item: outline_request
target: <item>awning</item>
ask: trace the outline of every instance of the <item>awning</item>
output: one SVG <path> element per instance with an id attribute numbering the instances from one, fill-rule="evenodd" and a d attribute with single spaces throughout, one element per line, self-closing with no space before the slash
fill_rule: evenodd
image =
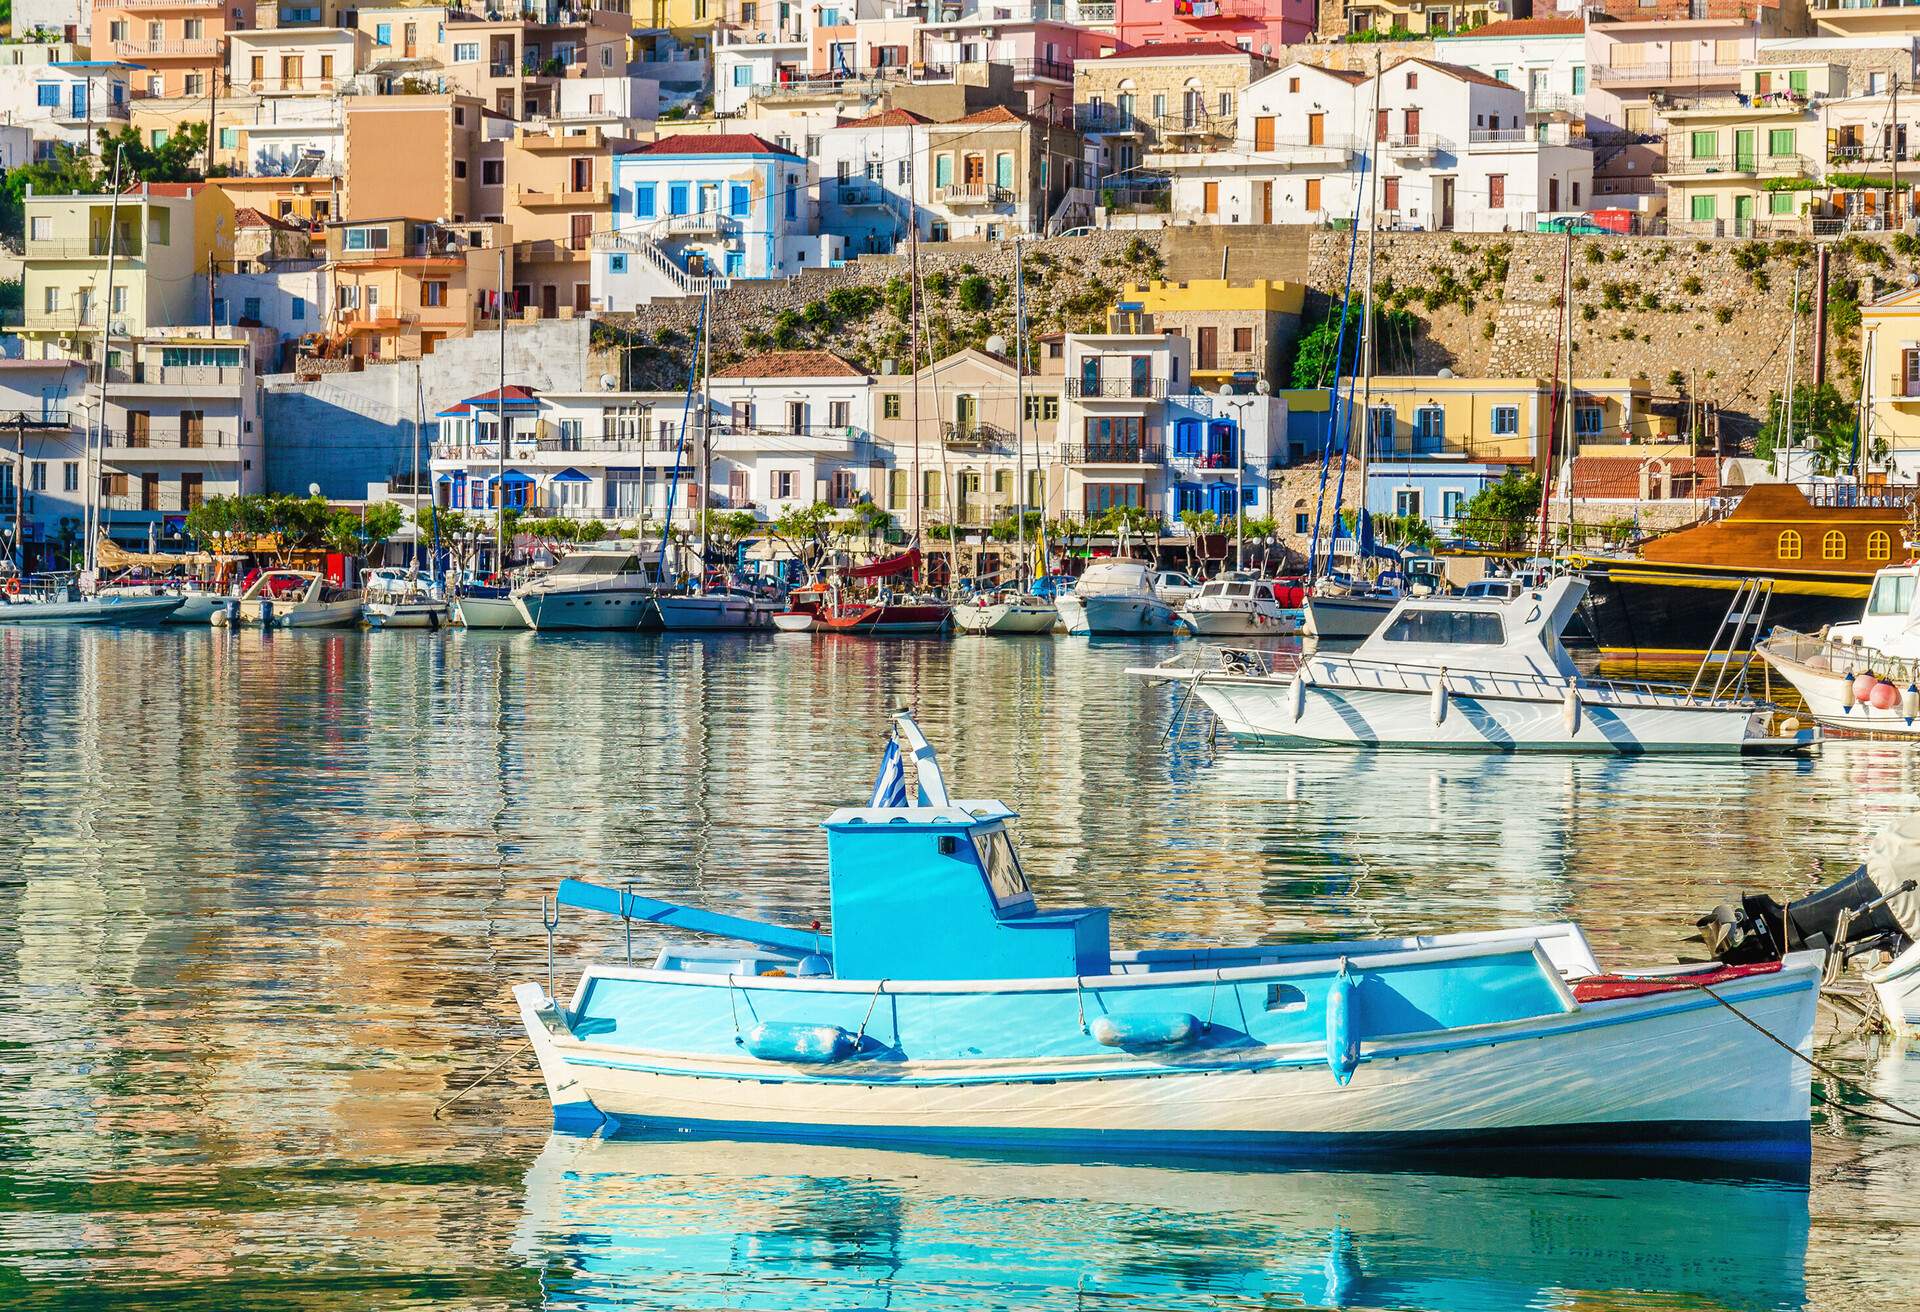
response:
<path id="1" fill-rule="evenodd" d="M 509 470 L 502 474 L 495 474 L 487 479 L 487 486 L 503 483 L 509 485 L 532 485 L 535 480 L 530 476 L 519 470 Z"/>
<path id="2" fill-rule="evenodd" d="M 852 568 L 847 571 L 847 577 L 855 579 L 877 579 L 910 572 L 919 567 L 921 556 L 919 548 L 913 548 L 904 553 Z"/>
<path id="3" fill-rule="evenodd" d="M 589 477 L 572 468 L 568 468 L 554 474 L 549 481 L 557 483 L 586 483 L 592 481 Z"/>

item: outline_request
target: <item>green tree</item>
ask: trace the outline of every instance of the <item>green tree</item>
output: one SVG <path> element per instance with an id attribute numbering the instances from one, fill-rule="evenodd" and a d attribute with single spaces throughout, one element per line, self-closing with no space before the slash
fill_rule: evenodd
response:
<path id="1" fill-rule="evenodd" d="M 843 530 L 850 535 L 859 535 L 871 549 L 876 539 L 883 538 L 891 532 L 894 522 L 893 515 L 870 500 L 863 500 L 856 503 L 847 513 Z"/>
<path id="2" fill-rule="evenodd" d="M 741 541 L 761 530 L 761 525 L 751 511 L 710 509 L 702 512 L 701 523 L 709 556 L 731 557 Z"/>
<path id="3" fill-rule="evenodd" d="M 1157 534 L 1160 527 L 1159 519 L 1144 507 L 1133 505 L 1115 505 L 1093 518 L 1089 525 L 1091 531 L 1099 533 L 1117 533 L 1123 530 L 1133 534 Z"/>
<path id="4" fill-rule="evenodd" d="M 1431 549 L 1436 540 L 1432 527 L 1423 517 L 1417 515 L 1397 516 L 1377 511 L 1373 517 L 1375 535 L 1379 540 L 1393 544 L 1421 549 Z"/>
<path id="5" fill-rule="evenodd" d="M 186 517 L 186 529 L 189 536 L 204 550 L 223 553 L 235 550 L 238 538 L 245 531 L 242 498 L 218 495 L 206 499 L 198 506 L 189 511 Z"/>
<path id="6" fill-rule="evenodd" d="M 1488 549 L 1511 551 L 1522 549 L 1535 532 L 1542 492 L 1541 480 L 1537 474 L 1514 472 L 1484 487 L 1465 503 L 1456 521 L 1456 533 Z"/>
<path id="7" fill-rule="evenodd" d="M 1329 387 L 1333 382 L 1336 348 L 1340 340 L 1341 316 L 1336 310 L 1298 340 L 1290 373 L 1291 387 L 1309 389 Z M 1411 341 L 1419 327 L 1419 321 L 1411 311 L 1392 309 L 1376 305 L 1374 313 L 1375 362 L 1382 363 L 1393 357 L 1393 344 Z M 1359 347 L 1358 338 L 1362 314 L 1359 305 L 1349 305 L 1346 314 L 1347 333 L 1344 344 L 1345 365 L 1350 371 L 1353 367 Z"/>
<path id="8" fill-rule="evenodd" d="M 767 533 L 788 550 L 800 564 L 807 577 L 811 578 L 814 571 L 814 562 L 827 545 L 828 526 L 834 515 L 833 507 L 823 501 L 816 501 L 807 506 L 791 506 L 765 526 Z"/>
<path id="9" fill-rule="evenodd" d="M 1816 387 L 1801 384 L 1794 389 L 1792 425 L 1794 443 L 1813 449 L 1819 473 L 1837 473 L 1850 462 L 1857 429 L 1857 408 L 1830 383 Z M 1786 440 L 1783 392 L 1772 392 L 1765 421 L 1756 436 L 1755 451 L 1759 458 L 1770 461 Z"/>
<path id="10" fill-rule="evenodd" d="M 152 145 L 136 128 L 126 127 L 116 133 L 99 128 L 96 153 L 89 155 L 64 144 L 56 145 L 50 157 L 8 172 L 0 183 L 0 234 L 18 247 L 24 238 L 24 199 L 30 187 L 34 195 L 100 194 L 110 190 L 116 150 L 120 155 L 123 183 L 202 181 L 207 145 L 206 124 L 187 121 L 169 133 L 162 145 Z"/>

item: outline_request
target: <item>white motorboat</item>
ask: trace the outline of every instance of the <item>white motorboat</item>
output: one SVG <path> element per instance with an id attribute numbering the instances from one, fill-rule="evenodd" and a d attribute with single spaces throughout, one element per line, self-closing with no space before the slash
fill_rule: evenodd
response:
<path id="1" fill-rule="evenodd" d="M 583 550 L 570 553 L 544 574 L 517 587 L 512 596 L 526 627 L 538 630 L 635 630 L 655 614 L 657 587 L 631 550 Z"/>
<path id="2" fill-rule="evenodd" d="M 9 579 L 0 594 L 0 625 L 79 625 L 130 626 L 162 623 L 185 603 L 183 598 L 173 594 L 139 595 L 109 592 L 90 596 L 83 595 L 75 584 L 65 580 L 42 586 L 22 586 L 17 579 Z"/>
<path id="3" fill-rule="evenodd" d="M 1369 637 L 1402 599 L 1397 589 L 1323 578 L 1308 593 L 1303 602 L 1305 634 L 1316 639 L 1357 640 Z"/>
<path id="4" fill-rule="evenodd" d="M 171 597 L 179 599 L 181 604 L 170 612 L 163 615 L 159 622 L 168 625 L 190 625 L 207 626 L 215 612 L 223 608 L 232 593 L 196 579 L 162 579 L 113 580 L 103 584 L 97 594 L 102 597 Z"/>
<path id="5" fill-rule="evenodd" d="M 1090 563 L 1071 591 L 1061 594 L 1058 603 L 1059 613 L 1070 634 L 1082 636 L 1105 636 L 1166 634 L 1175 630 L 1174 610 L 1158 592 L 1153 571 L 1145 563 L 1124 559 L 1103 559 Z"/>
<path id="6" fill-rule="evenodd" d="M 1848 734 L 1920 739 L 1920 565 L 1910 563 L 1877 571 L 1860 620 L 1828 626 L 1822 635 L 1810 635 L 1777 627 L 1756 648 L 1757 654 L 1795 688 L 1816 721 L 1826 728 Z"/>
<path id="7" fill-rule="evenodd" d="M 773 627 L 773 615 L 781 609 L 778 603 L 745 590 L 723 588 L 700 593 L 678 594 L 660 594 L 657 598 L 661 626 L 668 631 L 739 631 L 764 630 Z"/>
<path id="8" fill-rule="evenodd" d="M 954 626 L 959 632 L 995 635 L 1049 634 L 1056 628 L 1060 620 L 1059 608 L 1046 599 L 1009 589 L 983 593 L 954 605 L 952 617 Z"/>
<path id="9" fill-rule="evenodd" d="M 1179 617 L 1195 634 L 1203 636 L 1284 636 L 1296 633 L 1299 627 L 1292 612 L 1280 604 L 1271 581 L 1242 576 L 1217 579 L 1206 583 L 1179 608 Z"/>
<path id="10" fill-rule="evenodd" d="M 477 586 L 454 594 L 451 603 L 451 612 L 456 623 L 467 629 L 521 630 L 528 627 L 526 618 L 508 589 Z"/>
<path id="11" fill-rule="evenodd" d="M 1818 740 L 1811 728 L 1777 737 L 1771 731 L 1778 708 L 1759 701 L 1582 677 L 1558 639 L 1585 590 L 1584 580 L 1569 575 L 1505 601 L 1452 597 L 1404 598 L 1377 632 L 1351 653 L 1316 652 L 1291 670 L 1271 669 L 1264 653 L 1227 650 L 1213 669 L 1171 664 L 1128 672 L 1148 677 L 1183 679 L 1231 735 L 1251 740 L 1452 749 L 1587 751 L 1620 753 L 1805 750 Z"/>
<path id="12" fill-rule="evenodd" d="M 1177 608 L 1185 603 L 1201 586 L 1199 582 L 1185 573 L 1164 570 L 1154 573 L 1154 585 L 1157 595 L 1170 606 Z"/>
<path id="13" fill-rule="evenodd" d="M 279 569 L 265 571 L 237 598 L 231 598 L 209 618 L 213 627 L 257 625 L 271 628 L 352 626 L 362 618 L 363 595 L 359 590 L 337 587 L 322 573 L 306 570 Z"/>
<path id="14" fill-rule="evenodd" d="M 413 570 L 393 567 L 383 567 L 368 572 L 362 579 L 366 596 L 365 617 L 372 626 L 384 629 L 406 628 L 436 630 L 450 626 L 452 619 L 450 608 L 446 601 L 433 595 L 431 590 Z"/>

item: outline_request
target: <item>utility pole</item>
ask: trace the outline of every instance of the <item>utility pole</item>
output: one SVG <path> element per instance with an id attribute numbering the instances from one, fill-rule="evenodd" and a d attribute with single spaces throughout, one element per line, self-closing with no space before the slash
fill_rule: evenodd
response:
<path id="1" fill-rule="evenodd" d="M 1899 79 L 1896 73 L 1891 80 L 1891 92 L 1889 138 L 1890 172 L 1890 195 L 1889 204 L 1897 225 L 1899 209 L 1899 161 L 1904 135 L 1898 116 L 1898 99 Z"/>
<path id="2" fill-rule="evenodd" d="M 216 41 L 215 58 L 210 68 L 210 104 L 208 114 L 205 177 L 214 177 L 215 150 L 217 138 L 217 111 L 220 76 L 225 67 L 226 41 L 224 35 Z"/>

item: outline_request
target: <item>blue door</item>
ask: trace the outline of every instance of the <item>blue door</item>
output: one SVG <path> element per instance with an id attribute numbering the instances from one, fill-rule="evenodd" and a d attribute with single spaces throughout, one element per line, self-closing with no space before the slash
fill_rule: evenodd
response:
<path id="1" fill-rule="evenodd" d="M 74 84 L 70 89 L 70 117 L 77 118 L 87 118 L 88 108 L 87 84 L 83 82 Z"/>

